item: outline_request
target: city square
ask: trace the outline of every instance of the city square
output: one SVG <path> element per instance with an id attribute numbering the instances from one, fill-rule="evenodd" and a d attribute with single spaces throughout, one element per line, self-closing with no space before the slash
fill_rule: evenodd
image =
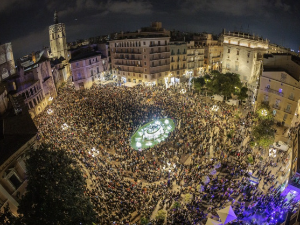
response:
<path id="1" fill-rule="evenodd" d="M 181 85 L 175 85 L 168 89 L 163 86 L 149 88 L 141 85 L 133 88 L 95 85 L 90 90 L 75 91 L 73 85 L 69 85 L 61 89 L 58 96 L 49 107 L 53 113 L 47 114 L 48 110 L 35 119 L 39 131 L 38 138 L 41 143 L 54 143 L 60 149 L 80 161 L 87 183 L 87 192 L 96 208 L 100 224 L 109 224 L 114 223 L 133 224 L 139 222 L 141 218 L 149 218 L 153 224 L 160 222 L 156 219 L 159 209 L 167 211 L 166 224 L 204 224 L 207 219 L 219 220 L 218 211 L 228 206 L 232 207 L 235 215 L 233 224 L 276 224 L 284 219 L 288 210 L 296 210 L 299 196 L 291 196 L 288 201 L 285 195 L 280 195 L 280 188 L 275 177 L 279 166 L 273 167 L 276 158 L 267 158 L 261 163 L 257 156 L 253 165 L 247 163 L 247 154 L 257 154 L 260 150 L 254 149 L 249 145 L 251 138 L 251 128 L 253 116 L 246 107 L 238 109 L 223 103 L 216 103 L 196 93 L 188 92 L 183 95 L 180 93 Z M 170 124 L 169 120 L 164 118 L 173 118 L 175 129 L 165 139 L 154 145 L 134 147 L 141 141 L 144 132 L 157 133 L 161 128 L 159 124 L 163 123 Z M 234 116 L 237 110 L 243 110 L 243 115 L 237 120 Z M 140 132 L 138 141 L 131 144 L 136 132 Z M 152 103 L 145 101 L 151 95 L 155 96 Z M 174 209 L 173 204 L 180 204 L 179 208 Z M 234 129 L 232 137 L 227 136 Z M 259 177 L 256 181 L 250 177 Z"/>
<path id="2" fill-rule="evenodd" d="M 222 0 L 185 0 L 181 1 L 135 0 L 90 0 L 38 1 L 0 0 L 0 25 L 2 29 L 0 47 L 0 225 L 174 225 L 300 225 L 300 79 L 299 14 L 300 2 L 289 0 L 242 1 Z"/>

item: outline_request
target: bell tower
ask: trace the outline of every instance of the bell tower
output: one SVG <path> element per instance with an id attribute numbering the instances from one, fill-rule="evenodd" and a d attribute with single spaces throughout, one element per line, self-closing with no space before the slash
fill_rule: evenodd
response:
<path id="1" fill-rule="evenodd" d="M 50 26 L 49 27 L 49 36 L 50 42 L 51 54 L 53 58 L 58 58 L 62 57 L 66 60 L 69 61 L 69 57 L 68 55 L 66 38 L 65 25 L 64 23 L 59 23 L 58 20 L 58 15 L 56 11 L 55 10 L 54 17 L 54 24 Z"/>

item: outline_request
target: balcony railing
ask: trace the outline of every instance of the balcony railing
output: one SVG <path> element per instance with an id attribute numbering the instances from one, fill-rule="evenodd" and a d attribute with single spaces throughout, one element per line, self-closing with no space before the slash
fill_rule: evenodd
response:
<path id="1" fill-rule="evenodd" d="M 283 93 L 273 89 L 267 87 L 266 86 L 265 91 L 276 94 L 282 97 L 283 97 Z"/>
<path id="2" fill-rule="evenodd" d="M 285 112 L 291 114 L 291 109 L 289 109 L 285 108 L 284 111 Z"/>
<path id="3" fill-rule="evenodd" d="M 280 110 L 282 108 L 278 105 L 274 104 L 271 106 L 276 109 Z"/>

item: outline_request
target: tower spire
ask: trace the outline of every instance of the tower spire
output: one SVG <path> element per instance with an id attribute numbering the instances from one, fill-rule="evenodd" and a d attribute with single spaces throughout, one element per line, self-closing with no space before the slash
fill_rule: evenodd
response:
<path id="1" fill-rule="evenodd" d="M 58 18 L 57 11 L 55 11 L 54 14 L 54 24 L 58 24 Z"/>

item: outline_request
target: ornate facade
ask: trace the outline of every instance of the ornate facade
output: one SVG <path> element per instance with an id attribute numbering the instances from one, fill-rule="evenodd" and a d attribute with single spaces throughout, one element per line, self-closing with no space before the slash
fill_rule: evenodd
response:
<path id="1" fill-rule="evenodd" d="M 223 49 L 222 72 L 224 73 L 228 72 L 235 73 L 239 74 L 242 82 L 247 83 L 249 88 L 253 89 L 257 87 L 258 83 L 257 82 L 259 77 L 261 73 L 262 65 L 262 58 L 264 53 L 267 53 L 269 41 L 256 36 L 242 33 L 232 32 L 224 32 L 219 39 L 223 42 Z"/>

